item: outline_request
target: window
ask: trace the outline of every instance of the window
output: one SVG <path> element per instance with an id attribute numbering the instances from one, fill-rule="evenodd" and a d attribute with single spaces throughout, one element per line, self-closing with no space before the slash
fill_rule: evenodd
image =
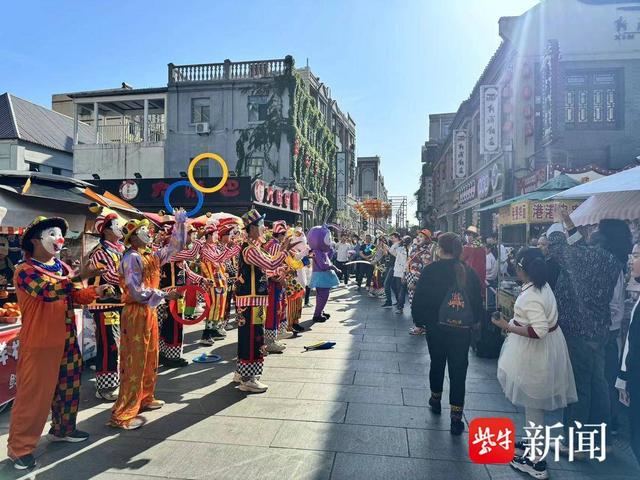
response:
<path id="1" fill-rule="evenodd" d="M 62 168 L 52 167 L 52 171 L 51 173 L 55 175 L 62 175 Z"/>
<path id="2" fill-rule="evenodd" d="M 208 160 L 204 160 L 197 163 L 194 168 L 194 178 L 198 179 L 199 178 L 205 178 L 209 177 L 209 165 Z M 191 157 L 190 164 L 193 159 Z"/>
<path id="3" fill-rule="evenodd" d="M 191 123 L 195 123 L 210 122 L 210 102 L 209 98 L 193 98 L 191 101 Z"/>
<path id="4" fill-rule="evenodd" d="M 249 122 L 260 122 L 266 120 L 267 115 L 267 111 L 268 97 L 261 95 L 250 95 L 248 98 L 248 118 Z"/>
<path id="5" fill-rule="evenodd" d="M 257 177 L 261 177 L 263 173 L 264 162 L 263 158 L 250 158 L 247 169 L 247 174 L 252 178 Z"/>
<path id="6" fill-rule="evenodd" d="M 40 167 L 39 165 L 34 163 L 30 163 L 29 166 L 29 171 L 34 172 L 40 172 Z"/>
<path id="7" fill-rule="evenodd" d="M 572 129 L 613 129 L 620 128 L 620 121 L 622 117 L 622 110 L 618 99 L 621 91 L 619 77 L 616 72 L 572 72 L 567 75 L 565 87 L 564 112 L 565 127 Z"/>

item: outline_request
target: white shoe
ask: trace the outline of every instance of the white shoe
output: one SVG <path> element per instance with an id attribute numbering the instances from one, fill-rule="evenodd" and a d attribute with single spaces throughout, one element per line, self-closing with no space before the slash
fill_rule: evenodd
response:
<path id="1" fill-rule="evenodd" d="M 98 399 L 109 402 L 114 402 L 117 400 L 118 396 L 118 391 L 116 390 L 109 392 L 101 392 L 97 389 L 95 395 Z"/>
<path id="2" fill-rule="evenodd" d="M 286 349 L 286 345 L 276 341 L 266 347 L 267 352 L 272 353 L 281 353 Z"/>
<path id="3" fill-rule="evenodd" d="M 240 387 L 239 385 L 239 390 L 247 392 L 258 393 L 262 393 L 267 392 L 268 386 L 262 383 L 258 379 L 252 378 L 245 382 L 241 382 Z"/>
<path id="4" fill-rule="evenodd" d="M 234 373 L 233 382 L 236 383 L 241 383 L 242 381 L 242 376 L 237 372 Z"/>
<path id="5" fill-rule="evenodd" d="M 280 339 L 290 339 L 294 336 L 293 332 L 285 331 L 283 334 L 279 335 Z"/>

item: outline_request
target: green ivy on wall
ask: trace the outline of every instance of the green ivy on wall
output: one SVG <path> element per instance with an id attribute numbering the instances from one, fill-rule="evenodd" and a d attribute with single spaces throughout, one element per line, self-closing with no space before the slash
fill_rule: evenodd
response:
<path id="1" fill-rule="evenodd" d="M 328 220 L 331 214 L 336 211 L 336 147 L 333 136 L 306 85 L 292 67 L 286 74 L 275 78 L 275 82 L 267 86 L 259 85 L 249 90 L 251 95 L 268 95 L 265 121 L 257 125 L 238 130 L 239 136 L 236 145 L 238 160 L 236 169 L 240 175 L 246 174 L 250 159 L 258 155 L 263 158 L 267 167 L 275 176 L 278 168 L 277 160 L 271 160 L 273 150 L 279 151 L 283 135 L 290 144 L 292 174 L 298 191 L 314 202 L 317 214 L 322 219 Z M 283 116 L 283 96 L 287 92 L 290 99 L 288 117 Z"/>

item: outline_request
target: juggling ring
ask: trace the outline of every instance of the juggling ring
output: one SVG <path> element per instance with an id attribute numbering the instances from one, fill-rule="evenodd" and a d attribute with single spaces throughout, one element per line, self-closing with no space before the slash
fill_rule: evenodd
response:
<path id="1" fill-rule="evenodd" d="M 221 156 L 213 153 L 203 153 L 193 158 L 193 159 L 189 165 L 187 175 L 191 186 L 201 193 L 213 193 L 223 188 L 229 177 L 229 172 L 227 164 Z M 198 184 L 194 176 L 194 171 L 195 167 L 200 161 L 206 159 L 211 159 L 218 162 L 222 170 L 222 177 L 219 183 L 211 187 L 204 187 Z"/>
<path id="2" fill-rule="evenodd" d="M 188 320 L 181 317 L 178 311 L 178 305 L 176 300 L 171 300 L 169 303 L 169 309 L 174 319 L 178 322 L 185 325 L 193 325 L 198 323 L 207 318 L 211 307 L 211 300 L 205 289 L 197 285 L 191 284 L 189 285 L 181 286 L 174 289 L 182 294 L 188 290 L 194 290 L 202 295 L 205 301 L 205 307 L 203 313 L 197 318 L 192 320 Z"/>
<path id="3" fill-rule="evenodd" d="M 170 203 L 170 196 L 173 191 L 177 188 L 181 186 L 189 188 L 193 188 L 190 182 L 186 180 L 180 180 L 170 185 L 166 190 L 164 196 L 164 204 L 166 209 L 169 214 L 173 214 L 174 210 Z M 190 217 L 194 216 L 203 206 L 204 198 L 203 194 L 200 191 L 196 190 L 197 198 L 197 203 L 195 207 L 191 210 L 187 212 L 187 216 Z"/>

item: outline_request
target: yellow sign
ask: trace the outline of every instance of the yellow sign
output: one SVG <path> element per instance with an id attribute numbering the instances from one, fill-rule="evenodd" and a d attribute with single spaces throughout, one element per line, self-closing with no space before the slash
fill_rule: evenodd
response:
<path id="1" fill-rule="evenodd" d="M 536 224 L 553 223 L 561 221 L 560 211 L 566 207 L 569 212 L 573 212 L 581 203 L 581 201 L 571 200 L 524 200 L 501 208 L 499 212 L 499 221 L 501 225 Z"/>
<path id="2" fill-rule="evenodd" d="M 189 166 L 187 174 L 191 185 L 197 190 L 203 193 L 213 193 L 223 188 L 228 178 L 229 174 L 228 166 L 222 157 L 213 153 L 204 153 L 194 157 Z M 209 188 L 200 186 L 194 177 L 194 171 L 196 164 L 205 159 L 211 159 L 216 161 L 220 164 L 222 171 L 222 177 L 219 183 L 214 186 Z"/>

